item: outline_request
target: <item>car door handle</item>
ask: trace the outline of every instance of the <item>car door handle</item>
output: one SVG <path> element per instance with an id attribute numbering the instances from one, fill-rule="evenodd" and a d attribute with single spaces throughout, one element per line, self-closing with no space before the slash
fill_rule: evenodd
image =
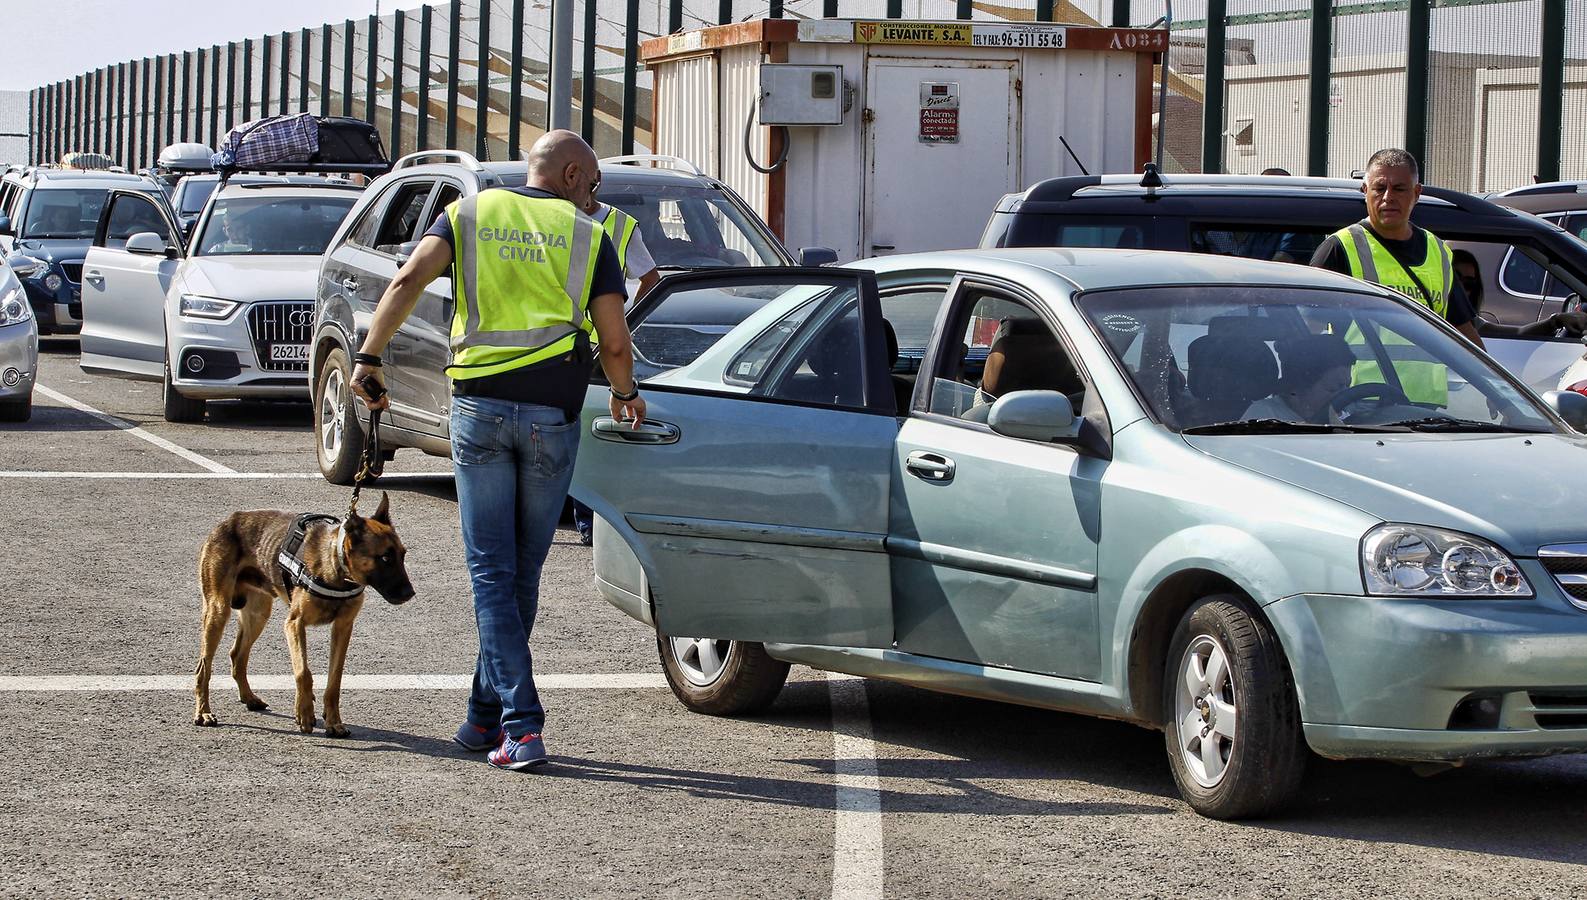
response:
<path id="1" fill-rule="evenodd" d="M 592 432 L 597 439 L 640 444 L 669 444 L 677 442 L 680 436 L 680 429 L 676 426 L 665 422 L 646 421 L 636 426 L 627 421 L 620 422 L 608 416 L 596 418 L 592 424 Z"/>
<path id="2" fill-rule="evenodd" d="M 914 451 L 906 459 L 906 467 L 910 473 L 924 480 L 934 482 L 947 482 L 953 479 L 955 472 L 955 462 L 949 458 L 939 454 L 923 451 Z"/>
<path id="3" fill-rule="evenodd" d="M 350 276 L 345 278 L 341 281 L 341 285 L 347 290 L 356 292 L 360 286 L 359 280 L 356 277 Z"/>
<path id="4" fill-rule="evenodd" d="M 97 270 L 89 270 L 84 275 L 84 281 L 97 287 L 103 283 L 104 279 L 103 275 Z"/>

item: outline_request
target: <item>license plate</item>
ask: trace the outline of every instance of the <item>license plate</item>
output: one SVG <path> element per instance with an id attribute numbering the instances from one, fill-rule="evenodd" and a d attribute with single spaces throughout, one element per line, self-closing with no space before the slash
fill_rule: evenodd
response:
<path id="1" fill-rule="evenodd" d="M 270 346 L 270 360 L 274 362 L 280 361 L 303 362 L 309 362 L 309 346 L 305 344 L 275 344 Z"/>

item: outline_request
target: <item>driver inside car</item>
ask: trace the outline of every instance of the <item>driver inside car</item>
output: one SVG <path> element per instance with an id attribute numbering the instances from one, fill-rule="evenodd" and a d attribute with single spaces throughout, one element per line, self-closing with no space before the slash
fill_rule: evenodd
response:
<path id="1" fill-rule="evenodd" d="M 1244 413 L 1244 420 L 1273 419 L 1299 423 L 1326 424 L 1337 420 L 1329 405 L 1333 397 L 1351 385 L 1352 370 L 1356 357 L 1344 339 L 1334 334 L 1311 334 L 1277 340 L 1275 348 L 1281 368 L 1279 382 L 1274 393 L 1251 404 Z"/>

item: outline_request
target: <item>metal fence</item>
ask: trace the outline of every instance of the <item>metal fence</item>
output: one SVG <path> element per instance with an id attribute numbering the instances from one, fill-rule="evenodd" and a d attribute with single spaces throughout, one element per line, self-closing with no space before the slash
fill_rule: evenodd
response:
<path id="1" fill-rule="evenodd" d="M 1402 145 L 1424 160 L 1425 181 L 1468 190 L 1497 190 L 1535 181 L 1587 176 L 1587 0 L 1180 0 L 1172 3 L 1162 150 L 1169 170 L 1247 173 L 1278 167 L 1297 174 L 1348 176 L 1376 148 Z M 445 147 L 469 150 L 484 159 L 516 158 L 547 126 L 549 6 L 516 0 L 452 0 L 423 7 L 111 65 L 29 93 L 29 161 L 53 160 L 74 149 L 106 153 L 132 169 L 152 164 L 160 148 L 177 140 L 215 144 L 232 125 L 267 114 L 302 111 L 355 116 L 376 121 L 392 154 Z M 573 121 L 602 155 L 643 150 L 651 143 L 651 79 L 639 59 L 638 42 L 646 37 L 761 17 L 1031 20 L 1124 26 L 1162 23 L 1170 12 L 1163 0 L 592 0 L 576 4 Z"/>

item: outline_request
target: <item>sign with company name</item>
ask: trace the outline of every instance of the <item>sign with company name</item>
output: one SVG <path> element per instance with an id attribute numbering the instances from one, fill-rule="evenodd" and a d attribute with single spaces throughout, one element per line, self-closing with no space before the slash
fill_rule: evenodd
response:
<path id="1" fill-rule="evenodd" d="M 968 24 L 921 23 L 897 21 L 865 21 L 854 23 L 854 39 L 855 43 L 878 44 L 923 44 L 957 46 L 969 46 L 972 42 L 972 27 Z"/>

